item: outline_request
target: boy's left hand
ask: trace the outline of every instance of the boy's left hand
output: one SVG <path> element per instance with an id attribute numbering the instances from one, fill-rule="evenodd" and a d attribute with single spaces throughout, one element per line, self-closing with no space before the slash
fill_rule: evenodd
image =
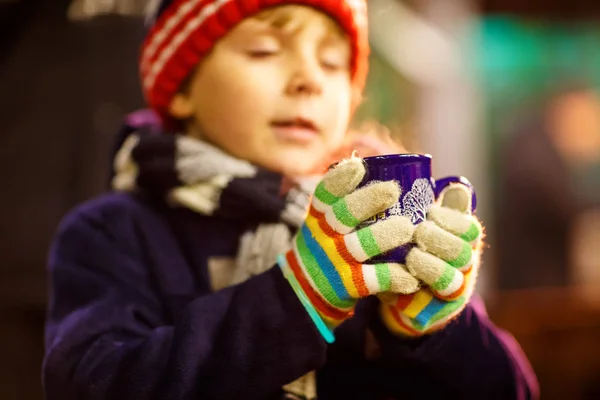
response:
<path id="1" fill-rule="evenodd" d="M 442 192 L 437 203 L 431 207 L 426 220 L 417 226 L 414 236 L 415 247 L 409 253 L 406 259 L 406 269 L 425 285 L 415 293 L 408 295 L 398 295 L 389 293 L 379 296 L 382 302 L 380 312 L 385 325 L 394 333 L 411 336 L 420 336 L 442 328 L 462 311 L 472 296 L 475 286 L 479 261 L 482 228 L 478 220 L 471 213 L 471 191 L 461 184 L 452 184 Z"/>

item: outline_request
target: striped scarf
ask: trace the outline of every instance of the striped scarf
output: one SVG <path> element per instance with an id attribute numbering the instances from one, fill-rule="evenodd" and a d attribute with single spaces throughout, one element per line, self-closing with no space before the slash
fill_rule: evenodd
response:
<path id="1" fill-rule="evenodd" d="M 236 158 L 205 142 L 181 135 L 165 135 L 142 129 L 128 136 L 123 143 L 114 160 L 114 176 L 112 182 L 112 189 L 129 192 L 138 191 L 176 207 L 185 207 L 203 215 L 227 217 L 244 221 L 257 228 L 242 235 L 231 280 L 226 286 L 238 284 L 271 268 L 276 262 L 277 256 L 290 248 L 293 233 L 302 225 L 316 181 L 299 183 Z M 316 392 L 314 371 L 284 387 L 285 399 L 316 399 Z"/>

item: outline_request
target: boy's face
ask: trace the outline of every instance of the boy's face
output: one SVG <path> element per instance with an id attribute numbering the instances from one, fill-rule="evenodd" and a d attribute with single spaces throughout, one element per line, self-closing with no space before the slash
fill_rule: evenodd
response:
<path id="1" fill-rule="evenodd" d="M 201 64 L 193 76 L 185 93 L 178 94 L 170 104 L 173 117 L 190 120 L 187 133 L 211 142 L 231 154 L 276 172 L 288 175 L 302 175 L 312 172 L 323 163 L 327 156 L 341 145 L 349 121 L 351 105 L 350 48 L 348 41 L 335 23 L 324 14 L 307 7 L 290 5 L 276 8 L 243 21 L 216 44 L 212 52 Z"/>

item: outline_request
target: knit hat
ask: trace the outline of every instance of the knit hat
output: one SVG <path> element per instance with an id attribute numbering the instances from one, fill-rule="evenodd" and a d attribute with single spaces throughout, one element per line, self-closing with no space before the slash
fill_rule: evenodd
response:
<path id="1" fill-rule="evenodd" d="M 157 0 L 149 8 L 149 21 L 152 25 L 143 43 L 140 64 L 143 91 L 149 106 L 153 109 L 165 120 L 169 120 L 168 108 L 172 99 L 188 76 L 218 40 L 224 36 L 238 23 L 244 19 L 270 7 L 288 4 L 306 5 L 321 10 L 336 20 L 349 37 L 352 52 L 351 65 L 352 84 L 355 92 L 361 93 L 364 86 L 368 67 L 368 55 L 369 51 L 366 6 L 366 0 Z"/>

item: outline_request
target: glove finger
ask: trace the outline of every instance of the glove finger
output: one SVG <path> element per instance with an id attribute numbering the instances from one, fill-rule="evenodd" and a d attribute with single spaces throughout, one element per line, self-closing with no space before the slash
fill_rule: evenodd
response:
<path id="1" fill-rule="evenodd" d="M 388 181 L 386 182 L 378 182 L 357 190 L 335 202 L 325 213 L 325 218 L 328 224 L 337 232 L 343 234 L 349 233 L 362 222 L 384 211 L 398 201 L 400 194 L 400 189 L 396 182 Z"/>
<path id="2" fill-rule="evenodd" d="M 475 247 L 481 239 L 482 231 L 481 225 L 477 219 L 471 215 L 467 215 L 457 210 L 437 205 L 433 205 L 428 212 L 428 220 L 435 222 L 435 224 L 465 241 L 470 243 Z"/>
<path id="3" fill-rule="evenodd" d="M 467 302 L 466 297 L 461 297 L 455 301 L 447 302 L 442 301 L 433 297 L 423 307 L 423 301 L 416 301 L 416 296 L 412 296 L 413 298 L 405 310 L 394 305 L 383 305 L 381 309 L 382 317 L 387 327 L 396 333 L 412 336 L 418 336 L 435 331 L 442 328 L 461 312 Z M 422 310 L 415 314 L 412 308 Z M 423 300 L 426 300 L 426 292 L 423 292 Z M 417 293 L 421 294 L 421 290 Z M 403 297 L 411 297 L 411 295 Z"/>
<path id="4" fill-rule="evenodd" d="M 394 305 L 397 301 L 400 296 L 406 296 L 403 294 L 398 294 L 390 292 L 384 292 L 377 294 L 377 296 L 381 303 L 385 305 Z"/>
<path id="5" fill-rule="evenodd" d="M 423 333 L 415 328 L 409 317 L 404 314 L 397 308 L 393 305 L 385 303 L 380 307 L 380 314 L 383 321 L 387 328 L 394 334 L 405 336 L 414 337 L 423 335 Z"/>
<path id="6" fill-rule="evenodd" d="M 361 158 L 356 157 L 352 157 L 342 161 L 329 171 L 318 185 L 313 196 L 312 204 L 318 211 L 325 212 L 335 203 L 341 198 L 355 190 L 362 180 L 366 172 L 364 164 Z"/>
<path id="7" fill-rule="evenodd" d="M 423 287 L 415 293 L 403 295 L 397 295 L 395 299 L 390 297 L 386 299 L 386 304 L 391 306 L 412 320 L 419 321 L 424 325 L 435 315 L 445 308 L 449 302 L 437 298 L 429 288 Z"/>
<path id="8" fill-rule="evenodd" d="M 402 312 L 410 317 L 411 326 L 417 330 L 430 332 L 442 327 L 459 314 L 463 309 L 472 296 L 475 286 L 477 270 L 473 269 L 464 276 L 465 282 L 464 286 L 465 288 L 461 296 L 448 301 L 437 298 L 435 291 L 426 288 L 422 289 L 423 295 L 423 299 L 412 299 L 415 304 L 424 303 L 428 300 L 427 304 L 417 313 L 411 311 L 412 303 Z"/>
<path id="9" fill-rule="evenodd" d="M 438 202 L 441 206 L 459 211 L 460 212 L 470 214 L 472 205 L 472 194 L 471 190 L 462 184 L 455 183 L 450 185 L 444 189 L 443 189 L 438 198 Z"/>
<path id="10" fill-rule="evenodd" d="M 306 271 L 329 302 L 339 308 L 347 306 L 346 300 L 366 297 L 371 293 L 366 282 L 378 282 L 377 278 L 385 279 L 381 282 L 387 289 L 391 284 L 391 280 L 399 273 L 392 268 L 387 272 L 383 266 L 374 273 L 368 267 L 363 271 L 362 261 L 357 261 L 357 257 L 365 258 L 367 254 L 375 253 L 379 255 L 379 249 L 373 238 L 370 228 L 360 229 L 362 240 L 354 232 L 354 242 L 346 243 L 347 236 L 335 235 L 324 221 L 320 221 L 316 218 L 308 218 L 305 225 L 296 238 L 297 257 L 305 267 Z M 409 241 L 411 235 L 406 235 Z"/>
<path id="11" fill-rule="evenodd" d="M 406 267 L 410 273 L 427 284 L 435 296 L 443 300 L 452 300 L 457 298 L 463 294 L 465 290 L 465 281 L 463 273 L 442 260 L 429 253 L 423 251 L 417 248 L 413 248 L 406 257 Z"/>
<path id="12" fill-rule="evenodd" d="M 407 295 L 393 295 L 386 293 L 378 296 L 383 303 L 381 310 L 382 316 L 388 328 L 397 333 L 407 335 L 414 336 L 432 332 L 442 328 L 446 325 L 462 311 L 474 292 L 478 268 L 473 268 L 472 270 L 464 274 L 465 289 L 460 297 L 450 301 L 439 299 L 431 288 L 424 287 L 415 293 Z"/>
<path id="13" fill-rule="evenodd" d="M 410 242 L 412 238 L 415 228 L 408 218 L 400 216 L 393 216 L 389 218 L 353 232 L 344 236 L 344 242 L 347 250 L 357 262 L 361 262 L 386 252 L 392 249 Z"/>
<path id="14" fill-rule="evenodd" d="M 420 285 L 419 281 L 409 273 L 405 269 L 401 264 L 393 263 L 379 263 L 377 264 L 362 264 L 361 269 L 364 282 L 369 294 L 374 295 L 382 293 L 414 293 L 419 289 Z"/>
<path id="15" fill-rule="evenodd" d="M 465 270 L 471 266 L 474 252 L 471 244 L 454 235 L 438 226 L 433 221 L 424 221 L 415 228 L 414 241 L 420 249 L 442 259 L 453 267 Z"/>

